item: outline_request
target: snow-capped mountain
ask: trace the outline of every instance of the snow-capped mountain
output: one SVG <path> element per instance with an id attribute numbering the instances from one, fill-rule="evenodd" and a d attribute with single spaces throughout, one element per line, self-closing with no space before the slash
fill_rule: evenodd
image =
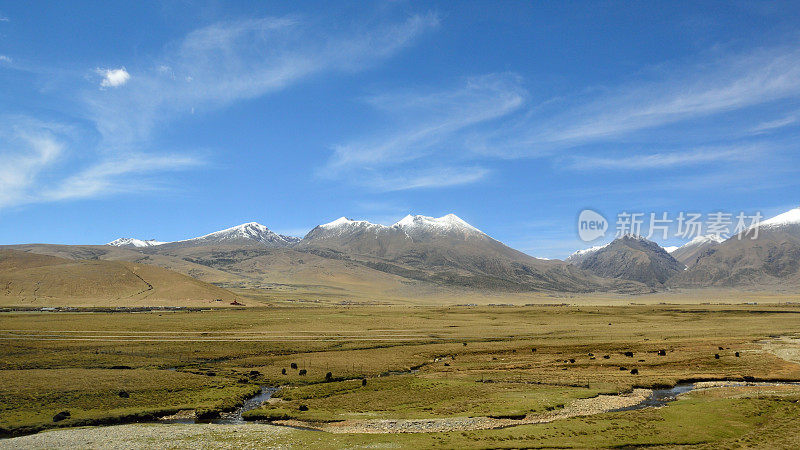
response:
<path id="1" fill-rule="evenodd" d="M 255 222 L 250 222 L 191 239 L 173 242 L 163 245 L 172 247 L 179 246 L 183 247 L 190 246 L 223 245 L 261 245 L 269 247 L 287 247 L 298 241 L 296 238 L 280 235 L 271 231 L 265 226 Z"/>
<path id="2" fill-rule="evenodd" d="M 164 244 L 165 242 L 154 240 L 142 240 L 134 238 L 120 238 L 106 244 L 107 245 L 119 247 L 138 248 L 152 247 Z"/>
<path id="3" fill-rule="evenodd" d="M 565 261 L 571 264 L 578 264 L 584 259 L 594 253 L 608 246 L 610 243 L 595 246 L 585 249 L 579 250 L 571 254 Z"/>
<path id="4" fill-rule="evenodd" d="M 180 241 L 166 242 L 151 240 L 142 240 L 131 238 L 121 238 L 106 244 L 113 246 L 135 248 L 145 248 L 156 247 L 167 248 L 212 245 L 261 245 L 269 247 L 287 247 L 300 241 L 299 238 L 281 235 L 273 232 L 265 226 L 255 222 L 251 222 L 211 233 L 198 237 Z"/>
<path id="5" fill-rule="evenodd" d="M 304 239 L 326 237 L 338 237 L 356 233 L 365 232 L 379 233 L 392 227 L 374 223 L 364 220 L 355 220 L 344 217 L 340 218 L 328 223 L 317 226 L 308 233 Z"/>
<path id="6" fill-rule="evenodd" d="M 764 228 L 774 228 L 795 225 L 800 225 L 800 207 L 798 207 L 764 221 L 759 224 L 759 227 Z"/>
<path id="7" fill-rule="evenodd" d="M 469 286 L 485 288 L 583 291 L 599 288 L 600 281 L 581 271 L 560 261 L 540 260 L 508 247 L 453 214 L 436 218 L 419 215 L 409 215 L 391 225 L 376 224 L 366 221 L 343 218 L 314 227 L 294 249 L 352 261 L 386 272 L 420 280 L 465 287 Z"/>
<path id="8" fill-rule="evenodd" d="M 413 239 L 420 239 L 431 238 L 436 236 L 447 235 L 460 237 L 465 239 L 471 237 L 481 237 L 486 235 L 454 214 L 448 214 L 438 218 L 419 215 L 408 215 L 391 226 L 402 230 Z"/>
<path id="9" fill-rule="evenodd" d="M 317 226 L 308 233 L 298 245 L 304 248 L 322 248 L 334 250 L 340 252 L 375 255 L 381 257 L 410 241 L 410 237 L 401 229 L 391 226 L 376 224 L 363 220 L 354 220 L 342 217 L 331 222 Z"/>
<path id="10" fill-rule="evenodd" d="M 364 220 L 354 220 L 342 217 L 331 222 L 317 226 L 303 238 L 301 245 L 306 246 L 325 247 L 333 249 L 381 256 L 402 250 L 412 243 L 442 243 L 446 240 L 454 240 L 462 241 L 471 237 L 492 239 L 452 213 L 438 218 L 419 215 L 408 215 L 392 225 L 375 224 Z"/>
<path id="11" fill-rule="evenodd" d="M 611 242 L 599 245 L 591 247 L 586 249 L 578 250 L 567 257 L 565 261 L 571 264 L 578 265 L 582 261 L 593 254 L 609 246 Z M 638 235 L 631 234 L 627 234 L 622 237 L 630 238 L 636 240 L 646 240 L 645 238 Z M 668 252 L 670 250 L 664 249 Z"/>
<path id="12" fill-rule="evenodd" d="M 684 249 L 700 246 L 710 243 L 722 243 L 725 239 L 719 236 L 712 234 L 708 235 L 698 236 L 694 238 L 687 243 L 677 248 Z"/>
<path id="13" fill-rule="evenodd" d="M 800 208 L 795 208 L 758 224 L 758 233 L 752 228 L 741 236 L 733 236 L 721 243 L 716 243 L 696 257 L 689 270 L 670 281 L 678 287 L 707 287 L 712 286 L 781 289 L 791 286 L 794 291 L 800 284 Z"/>
<path id="14" fill-rule="evenodd" d="M 410 238 L 419 237 L 417 238 L 448 234 L 461 236 L 476 235 L 486 235 L 479 230 L 453 214 L 449 214 L 438 218 L 420 215 L 408 215 L 392 225 L 375 224 L 365 220 L 354 220 L 343 217 L 317 227 L 308 234 L 305 239 L 317 239 L 323 237 L 330 237 L 347 235 L 356 232 L 362 232 L 381 233 L 402 231 L 401 235 Z"/>
<path id="15" fill-rule="evenodd" d="M 354 227 L 358 228 L 363 227 L 386 227 L 379 224 L 374 224 L 370 222 L 363 220 L 355 220 L 347 218 L 343 216 L 331 222 L 324 224 L 318 226 L 322 228 L 330 230 L 341 230 Z"/>

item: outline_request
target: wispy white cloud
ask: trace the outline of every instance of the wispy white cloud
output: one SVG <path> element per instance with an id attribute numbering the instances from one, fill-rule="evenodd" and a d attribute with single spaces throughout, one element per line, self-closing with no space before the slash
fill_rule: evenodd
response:
<path id="1" fill-rule="evenodd" d="M 87 198 L 123 192 L 136 192 L 153 188 L 144 175 L 167 171 L 181 170 L 202 164 L 202 160 L 194 156 L 131 154 L 113 159 L 100 159 L 81 164 L 69 148 L 76 130 L 57 123 L 47 123 L 23 116 L 5 116 L 0 131 L 0 208 L 25 204 L 48 202 L 70 199 Z"/>
<path id="2" fill-rule="evenodd" d="M 320 171 L 321 176 L 332 178 L 346 177 L 351 180 L 391 190 L 444 186 L 469 183 L 480 179 L 487 173 L 486 169 L 449 167 L 460 158 L 456 155 L 464 150 L 465 143 L 460 140 L 458 134 L 471 128 L 508 115 L 521 107 L 526 95 L 518 76 L 511 74 L 492 74 L 484 76 L 470 78 L 457 88 L 433 92 L 407 92 L 386 94 L 369 97 L 366 102 L 372 107 L 383 112 L 392 123 L 400 124 L 402 128 L 385 134 L 378 134 L 335 146 L 333 155 Z M 439 169 L 402 177 L 391 174 L 405 171 L 409 173 L 414 169 L 402 167 L 407 163 L 422 159 L 432 161 Z M 449 159 L 447 166 L 441 159 Z"/>
<path id="3" fill-rule="evenodd" d="M 749 130 L 751 134 L 762 134 L 793 125 L 798 124 L 799 120 L 799 114 L 797 112 L 779 119 L 763 122 Z"/>
<path id="4" fill-rule="evenodd" d="M 641 154 L 629 150 L 613 156 L 564 156 L 562 152 L 573 152 L 575 147 L 615 142 L 635 134 L 701 118 L 741 111 L 768 103 L 800 97 L 800 49 L 786 47 L 756 50 L 747 54 L 729 54 L 701 64 L 672 67 L 665 65 L 651 75 L 651 81 L 634 81 L 612 88 L 588 91 L 578 95 L 532 103 L 518 75 L 494 74 L 470 79 L 465 85 L 433 92 L 408 92 L 379 95 L 368 98 L 367 104 L 386 115 L 395 125 L 391 131 L 368 135 L 333 147 L 333 155 L 319 173 L 326 177 L 387 188 L 397 181 L 396 173 L 421 161 L 444 168 L 492 158 L 517 158 L 546 157 L 558 161 L 568 160 L 565 167 L 580 170 L 633 170 L 651 168 L 667 168 L 718 162 L 722 164 L 746 160 L 754 150 L 762 154 L 770 151 L 769 146 L 737 143 L 743 137 L 740 125 L 733 126 L 717 147 L 709 147 L 700 139 L 689 137 L 673 151 Z M 475 172 L 459 177 L 422 177 L 408 186 L 429 187 L 480 180 L 486 172 Z M 778 121 L 761 124 L 750 135 L 794 124 L 797 119 L 794 115 Z"/>
<path id="5" fill-rule="evenodd" d="M 27 123 L 11 127 L 5 126 L 0 131 L 0 207 L 12 205 L 29 200 L 32 194 L 30 190 L 35 185 L 41 173 L 51 167 L 64 153 L 64 144 L 57 139 L 52 129 L 45 124 L 31 121 Z M 8 123 L 9 117 L 2 122 Z"/>
<path id="6" fill-rule="evenodd" d="M 800 96 L 800 51 L 794 46 L 757 50 L 747 54 L 724 55 L 710 62 L 677 68 L 661 67 L 652 82 L 634 81 L 620 86 L 561 100 L 550 105 L 561 109 L 541 113 L 534 106 L 524 118 L 506 124 L 493 133 L 488 133 L 475 140 L 473 149 L 488 155 L 511 157 L 535 156 L 554 153 L 563 149 L 585 144 L 606 142 L 639 132 L 710 116 L 742 110 L 766 103 Z"/>
<path id="7" fill-rule="evenodd" d="M 194 155 L 155 150 L 154 135 L 159 129 L 180 116 L 222 108 L 235 102 L 267 95 L 322 73 L 349 73 L 369 68 L 410 45 L 422 35 L 438 26 L 439 18 L 433 13 L 412 16 L 398 23 L 374 23 L 342 31 L 299 17 L 286 17 L 237 20 L 214 24 L 191 32 L 182 39 L 165 46 L 162 54 L 156 58 L 129 62 L 134 78 L 125 67 L 95 70 L 101 89 L 84 89 L 77 98 L 82 122 L 91 124 L 99 139 L 84 130 L 81 146 L 70 146 L 69 141 L 50 131 L 30 135 L 6 133 L 21 145 L 12 151 L 2 147 L 4 142 L 0 139 L 0 188 L 0 207 L 30 203 L 97 197 L 117 193 L 150 190 L 161 186 L 154 174 L 195 168 L 204 164 L 205 159 Z"/>
<path id="8" fill-rule="evenodd" d="M 237 101 L 260 97 L 283 89 L 321 73 L 352 72 L 369 68 L 415 42 L 419 37 L 438 26 L 439 20 L 435 14 L 422 14 L 398 23 L 379 23 L 353 30 L 333 31 L 305 19 L 296 17 L 272 17 L 225 22 L 212 25 L 191 32 L 182 39 L 167 46 L 159 58 L 136 69 L 136 82 L 124 89 L 88 94 L 89 116 L 96 122 L 105 145 L 111 147 L 126 146 L 148 140 L 156 128 L 178 116 L 221 108 Z"/>
<path id="9" fill-rule="evenodd" d="M 143 180 L 139 177 L 160 172 L 181 170 L 196 167 L 203 164 L 203 160 L 195 156 L 179 155 L 127 155 L 122 158 L 103 161 L 88 167 L 69 177 L 60 181 L 52 188 L 43 191 L 41 195 L 42 199 L 49 201 L 88 198 L 119 193 L 138 192 L 151 189 L 152 185 L 147 180 Z"/>
<path id="10" fill-rule="evenodd" d="M 12 58 L 6 55 L 0 55 L 0 63 L 4 62 L 5 63 L 13 63 Z"/>
<path id="11" fill-rule="evenodd" d="M 10 19 L 9 18 L 4 16 L 0 16 L 0 22 L 10 22 Z"/>
<path id="12" fill-rule="evenodd" d="M 130 79 L 130 75 L 124 67 L 117 69 L 96 69 L 96 72 L 103 77 L 99 85 L 104 88 L 111 87 L 118 87 L 127 83 Z"/>
<path id="13" fill-rule="evenodd" d="M 762 145 L 754 144 L 730 147 L 701 148 L 689 151 L 683 151 L 628 155 L 614 157 L 572 156 L 569 168 L 580 170 L 622 170 L 667 169 L 673 167 L 723 162 L 742 161 L 754 158 L 763 153 L 766 148 Z"/>

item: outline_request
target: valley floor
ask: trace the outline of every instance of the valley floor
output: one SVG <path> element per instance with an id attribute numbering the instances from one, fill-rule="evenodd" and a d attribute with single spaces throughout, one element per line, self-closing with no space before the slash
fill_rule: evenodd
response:
<path id="1" fill-rule="evenodd" d="M 791 448 L 800 445 L 800 431 L 792 424 L 800 414 L 800 386 L 786 382 L 800 381 L 800 305 L 529 306 L 523 307 L 271 307 L 239 309 L 125 312 L 0 312 L 0 432 L 11 438 L 0 440 L 0 448 L 211 447 L 461 447 L 465 448 L 666 446 Z M 246 419 L 273 423 L 201 424 L 158 423 L 158 418 L 182 411 L 210 419 L 257 393 L 260 386 L 280 387 L 267 402 L 243 414 Z M 736 382 L 695 384 L 695 389 L 657 407 L 617 410 L 641 403 L 653 389 L 716 379 Z"/>

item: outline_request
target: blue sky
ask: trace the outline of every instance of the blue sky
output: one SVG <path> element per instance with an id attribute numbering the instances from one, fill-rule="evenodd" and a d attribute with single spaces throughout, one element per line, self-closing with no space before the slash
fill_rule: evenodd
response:
<path id="1" fill-rule="evenodd" d="M 580 209 L 593 208 L 612 220 L 619 211 L 664 212 L 758 212 L 770 216 L 800 205 L 800 4 L 793 2 L 608 2 L 163 2 L 59 2 L 30 4 L 0 1 L 0 244 L 34 243 L 99 244 L 123 236 L 175 241 L 255 220 L 281 233 L 301 235 L 316 225 L 343 216 L 389 224 L 409 213 L 439 216 L 452 212 L 501 241 L 535 256 L 562 258 L 587 244 L 578 240 L 575 222 Z M 681 242 L 672 237 L 656 240 L 665 245 Z"/>

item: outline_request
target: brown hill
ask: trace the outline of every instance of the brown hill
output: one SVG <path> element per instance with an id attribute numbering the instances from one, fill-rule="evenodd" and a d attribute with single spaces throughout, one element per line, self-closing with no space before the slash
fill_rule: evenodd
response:
<path id="1" fill-rule="evenodd" d="M 417 288 L 431 288 L 423 283 L 381 271 L 350 261 L 334 258 L 328 258 L 312 253 L 297 251 L 292 249 L 229 245 L 215 245 L 200 247 L 158 247 L 144 250 L 155 262 L 162 258 L 168 258 L 172 261 L 178 260 L 213 271 L 229 274 L 237 280 L 219 285 L 255 290 L 284 297 L 291 294 L 311 295 L 342 300 L 367 300 L 406 297 L 415 295 Z"/>
<path id="2" fill-rule="evenodd" d="M 696 237 L 686 244 L 671 252 L 670 254 L 677 260 L 688 267 L 692 267 L 700 257 L 719 245 L 723 240 L 712 235 Z"/>
<path id="3" fill-rule="evenodd" d="M 232 285 L 243 282 L 240 276 L 215 269 L 211 267 L 193 263 L 173 256 L 154 253 L 142 253 L 146 249 L 124 248 L 106 245 L 68 245 L 46 244 L 23 244 L 10 246 L 0 246 L 0 249 L 8 249 L 53 256 L 73 260 L 97 260 L 124 261 L 158 266 L 167 269 L 219 286 Z"/>
<path id="4" fill-rule="evenodd" d="M 657 287 L 662 285 L 673 276 L 681 271 L 685 267 L 675 259 L 657 244 L 638 236 L 624 236 L 615 240 L 608 245 L 589 254 L 578 263 L 579 267 L 601 277 L 615 278 L 640 282 L 652 287 Z"/>
<path id="5" fill-rule="evenodd" d="M 239 298 L 229 291 L 172 271 L 154 266 L 123 261 L 91 260 L 73 260 L 46 255 L 30 253 L 6 248 L 0 250 L 0 303 L 6 305 L 29 306 L 126 306 L 149 305 L 187 306 L 210 305 L 226 305 Z"/>
<path id="6" fill-rule="evenodd" d="M 290 249 L 236 244 L 201 246 L 160 246 L 148 248 L 123 248 L 106 245 L 97 246 L 41 244 L 24 244 L 12 246 L 0 247 L 75 260 L 97 260 L 126 261 L 158 266 L 231 290 L 245 298 L 248 305 L 258 303 L 247 297 L 256 297 L 267 301 L 280 300 L 300 301 L 317 300 L 334 301 L 357 301 L 398 300 L 436 293 L 436 286 L 428 286 L 421 282 L 386 273 L 348 261 L 325 258 L 314 254 L 295 251 Z"/>
<path id="7" fill-rule="evenodd" d="M 702 254 L 691 268 L 670 280 L 670 284 L 679 287 L 733 287 L 738 288 L 779 290 L 790 287 L 795 292 L 800 285 L 800 225 L 786 225 L 788 226 L 769 228 L 760 230 L 757 239 L 751 239 L 749 234 L 740 239 L 735 236 L 727 240 Z"/>

